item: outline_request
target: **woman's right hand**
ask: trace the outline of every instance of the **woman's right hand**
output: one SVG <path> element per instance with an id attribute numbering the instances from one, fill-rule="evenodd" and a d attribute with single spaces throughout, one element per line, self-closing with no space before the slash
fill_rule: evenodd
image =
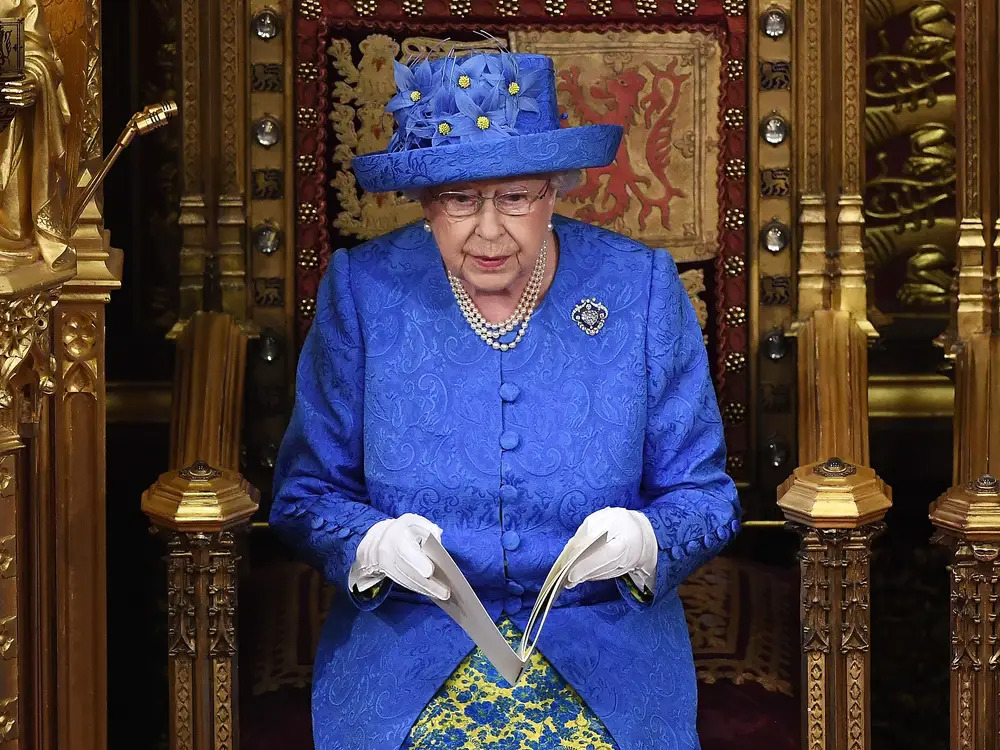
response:
<path id="1" fill-rule="evenodd" d="M 356 558 L 349 575 L 349 586 L 362 592 L 378 584 L 386 577 L 405 588 L 438 600 L 446 600 L 451 596 L 448 587 L 433 577 L 435 568 L 432 562 L 421 548 L 422 542 L 432 535 L 440 542 L 442 530 L 436 525 L 422 516 L 407 513 L 397 518 L 380 521 L 370 528 L 359 545 Z"/>

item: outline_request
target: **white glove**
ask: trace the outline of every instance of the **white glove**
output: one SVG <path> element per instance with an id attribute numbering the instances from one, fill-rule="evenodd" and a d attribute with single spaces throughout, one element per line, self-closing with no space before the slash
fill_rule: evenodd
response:
<path id="1" fill-rule="evenodd" d="M 607 532 L 607 542 L 595 547 L 576 561 L 567 573 L 567 589 L 586 581 L 603 580 L 629 575 L 638 587 L 653 592 L 658 552 L 655 534 L 649 519 L 641 512 L 621 508 L 611 507 L 599 510 L 589 515 L 580 526 L 570 543 L 575 540 L 582 544 Z"/>
<path id="2" fill-rule="evenodd" d="M 450 596 L 450 589 L 433 577 L 435 566 L 421 548 L 421 543 L 433 534 L 439 542 L 443 531 L 436 525 L 422 516 L 408 513 L 394 519 L 387 519 L 374 524 L 365 535 L 359 545 L 355 560 L 350 570 L 348 581 L 350 588 L 362 592 L 375 586 L 387 577 L 403 587 L 439 600 L 447 600 Z"/>

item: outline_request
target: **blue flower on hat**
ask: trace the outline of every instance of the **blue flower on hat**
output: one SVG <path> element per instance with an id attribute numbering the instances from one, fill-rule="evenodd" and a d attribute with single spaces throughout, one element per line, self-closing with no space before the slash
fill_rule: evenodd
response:
<path id="1" fill-rule="evenodd" d="M 457 115 L 439 118 L 436 129 L 438 135 L 442 141 L 448 139 L 452 142 L 473 142 L 507 137 L 511 135 L 504 109 L 499 104 L 496 91 L 491 91 L 480 103 L 460 89 L 454 92 L 454 100 L 458 110 Z"/>
<path id="2" fill-rule="evenodd" d="M 394 75 L 397 93 L 387 104 L 386 111 L 394 114 L 401 110 L 416 108 L 422 112 L 432 106 L 434 98 L 440 87 L 440 77 L 434 74 L 429 61 L 425 59 L 411 67 L 394 60 Z"/>
<path id="3" fill-rule="evenodd" d="M 484 79 L 499 90 L 504 107 L 507 121 L 512 127 L 516 124 L 518 114 L 523 111 L 538 113 L 540 111 L 537 99 L 546 71 L 539 69 L 521 72 L 515 57 L 507 53 L 499 54 L 500 64 L 495 72 L 484 73 Z"/>
<path id="4" fill-rule="evenodd" d="M 489 87 L 484 75 L 490 68 L 492 59 L 496 55 L 482 54 L 473 54 L 461 60 L 454 60 L 449 77 L 449 83 L 454 87 L 469 94 L 484 93 Z"/>
<path id="5" fill-rule="evenodd" d="M 436 107 L 436 103 L 442 92 L 442 83 L 440 74 L 434 72 L 429 61 L 425 59 L 409 67 L 394 60 L 394 75 L 397 91 L 385 108 L 387 112 L 393 114 L 398 126 L 388 146 L 390 151 L 403 150 L 417 145 L 417 140 L 426 136 L 428 121 Z"/>

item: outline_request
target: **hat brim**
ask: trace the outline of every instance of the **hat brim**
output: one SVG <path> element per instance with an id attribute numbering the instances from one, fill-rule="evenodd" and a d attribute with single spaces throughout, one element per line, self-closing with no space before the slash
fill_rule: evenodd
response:
<path id="1" fill-rule="evenodd" d="M 369 192 L 401 191 L 468 181 L 547 173 L 584 168 L 606 166 L 614 160 L 624 131 L 619 125 L 585 125 L 494 140 L 453 144 L 388 153 L 383 151 L 356 157 L 351 162 L 360 187 Z"/>

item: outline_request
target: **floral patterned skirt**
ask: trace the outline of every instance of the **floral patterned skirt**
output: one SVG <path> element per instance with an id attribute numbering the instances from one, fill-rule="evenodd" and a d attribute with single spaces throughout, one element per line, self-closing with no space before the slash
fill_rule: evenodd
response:
<path id="1" fill-rule="evenodd" d="M 417 719 L 401 750 L 548 750 L 568 748 L 572 750 L 619 750 L 607 730 L 576 692 L 536 650 L 517 686 L 511 688 L 477 647 L 463 660 Z M 498 623 L 500 630 L 513 645 L 519 642 L 521 634 L 507 618 Z"/>

